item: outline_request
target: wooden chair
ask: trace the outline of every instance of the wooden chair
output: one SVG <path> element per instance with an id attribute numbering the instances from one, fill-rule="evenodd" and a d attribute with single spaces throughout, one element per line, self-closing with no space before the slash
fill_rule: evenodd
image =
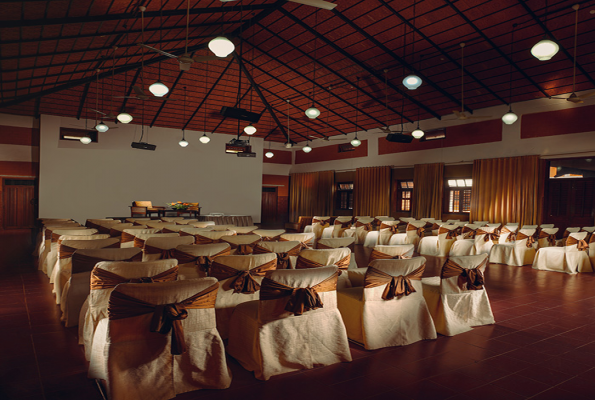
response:
<path id="1" fill-rule="evenodd" d="M 159 216 L 159 212 L 166 209 L 166 207 L 160 206 L 153 206 L 151 201 L 133 201 L 130 207 L 131 211 L 131 217 L 140 216 L 146 217 L 150 217 L 152 213 L 157 213 Z"/>

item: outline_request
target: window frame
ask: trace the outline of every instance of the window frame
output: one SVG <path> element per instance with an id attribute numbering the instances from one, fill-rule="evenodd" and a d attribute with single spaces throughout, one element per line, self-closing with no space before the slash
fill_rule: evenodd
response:
<path id="1" fill-rule="evenodd" d="M 354 196 L 354 192 L 353 188 L 354 182 L 352 181 L 345 181 L 343 182 L 336 182 L 336 201 L 335 205 L 337 210 L 345 211 L 349 211 L 353 210 Z M 346 194 L 347 198 L 346 203 L 347 201 L 347 208 L 343 208 L 341 203 L 342 203 L 342 194 Z M 351 185 L 351 189 L 341 189 L 340 186 L 346 184 Z"/>
<path id="2" fill-rule="evenodd" d="M 454 178 L 446 178 L 444 182 L 445 189 L 443 195 L 443 213 L 450 214 L 470 215 L 471 207 L 472 185 L 472 177 L 460 177 Z M 450 211 L 450 207 L 451 193 L 457 191 L 459 192 L 457 201 L 458 201 L 459 210 L 463 208 L 464 203 L 465 192 L 469 192 L 469 211 L 454 211 Z M 455 186 L 450 186 L 450 181 L 458 181 Z M 463 183 L 465 184 L 463 187 Z"/>
<path id="3" fill-rule="evenodd" d="M 396 196 L 396 202 L 395 206 L 396 208 L 396 212 L 404 212 L 411 213 L 414 195 L 413 179 L 405 179 L 403 180 L 397 180 L 396 183 L 397 187 Z M 409 209 L 403 209 L 402 205 L 404 200 L 409 200 Z M 411 183 L 411 187 L 405 188 L 402 187 L 402 183 L 406 183 L 404 182 Z M 409 198 L 403 196 L 404 193 L 409 193 Z"/>

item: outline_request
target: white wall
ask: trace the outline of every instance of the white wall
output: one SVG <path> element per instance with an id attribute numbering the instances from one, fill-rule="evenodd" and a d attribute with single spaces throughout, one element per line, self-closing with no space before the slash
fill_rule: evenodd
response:
<path id="1" fill-rule="evenodd" d="M 35 146 L 8 144 L 0 143 L 0 161 L 33 162 L 39 162 L 39 147 Z M 39 124 L 39 120 L 29 116 L 12 115 L 8 114 L 0 114 L 0 125 L 15 127 L 37 129 Z"/>
<path id="2" fill-rule="evenodd" d="M 157 145 L 156 151 L 148 151 L 131 148 L 131 142 L 140 140 L 140 126 L 118 124 L 118 128 L 99 134 L 99 142 L 87 145 L 59 140 L 60 126 L 84 128 L 84 122 L 71 118 L 42 115 L 41 120 L 40 182 L 39 189 L 40 196 L 39 217 L 73 218 L 80 222 L 93 218 L 130 215 L 129 207 L 133 200 L 151 200 L 155 206 L 176 201 L 199 202 L 204 214 L 215 212 L 240 215 L 252 215 L 254 222 L 260 222 L 262 171 L 262 139 L 252 139 L 253 151 L 257 153 L 256 158 L 242 158 L 224 153 L 224 144 L 231 139 L 231 135 L 211 134 L 211 143 L 204 145 L 197 140 L 203 133 L 186 131 L 186 138 L 191 144 L 183 149 L 177 144 L 181 137 L 181 130 L 161 128 L 150 128 L 142 141 Z"/>
<path id="3" fill-rule="evenodd" d="M 293 165 L 290 173 L 308 172 L 326 170 L 346 170 L 361 167 L 390 165 L 395 166 L 411 166 L 415 164 L 440 162 L 449 163 L 469 162 L 475 159 L 506 157 L 525 155 L 539 155 L 546 157 L 550 155 L 569 154 L 595 154 L 595 132 L 588 132 L 555 136 L 551 136 L 521 140 L 520 133 L 522 114 L 542 112 L 578 107 L 595 104 L 595 96 L 586 100 L 584 104 L 576 104 L 563 100 L 541 99 L 521 103 L 513 104 L 513 110 L 520 118 L 512 125 L 503 124 L 502 141 L 500 142 L 398 153 L 383 155 L 378 154 L 378 139 L 387 136 L 376 129 L 371 130 L 367 133 L 358 133 L 359 139 L 369 139 L 368 146 L 368 157 Z M 434 119 L 422 121 L 420 125 L 422 129 L 426 130 L 478 122 L 475 120 L 462 121 L 454 119 L 454 115 L 445 117 L 441 120 Z M 475 111 L 474 115 L 492 115 L 497 120 L 508 111 L 508 107 L 503 105 Z M 317 151 L 316 147 L 329 145 L 319 139 L 311 143 L 313 151 Z M 416 128 L 411 123 L 404 128 L 411 130 Z M 380 145 L 387 141 L 381 140 Z M 354 135 L 349 135 L 350 140 Z"/>

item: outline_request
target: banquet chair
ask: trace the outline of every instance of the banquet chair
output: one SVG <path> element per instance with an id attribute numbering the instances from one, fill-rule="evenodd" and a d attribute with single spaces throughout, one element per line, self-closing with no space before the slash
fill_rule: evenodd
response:
<path id="1" fill-rule="evenodd" d="M 89 296 L 81 308 L 81 312 L 79 316 L 79 344 L 84 345 L 85 357 L 90 361 L 93 338 L 96 328 L 100 320 L 107 318 L 107 310 L 110 294 L 118 284 L 130 282 L 134 283 L 149 282 L 153 283 L 177 280 L 178 271 L 177 260 L 172 259 L 147 262 L 102 261 L 96 264 L 91 272 Z"/>
<path id="2" fill-rule="evenodd" d="M 278 242 L 264 241 L 254 245 L 253 254 L 275 253 L 277 257 L 277 269 L 295 269 L 295 264 L 299 253 L 305 246 L 299 241 L 280 241 Z"/>
<path id="3" fill-rule="evenodd" d="M 150 217 L 150 215 L 154 213 L 158 213 L 167 208 L 163 206 L 153 206 L 151 201 L 133 201 L 130 207 L 131 213 L 131 217 L 134 217 L 136 215 L 140 215 L 143 217 Z"/>
<path id="4" fill-rule="evenodd" d="M 481 227 L 485 227 L 488 223 L 489 225 L 489 221 L 473 221 L 473 224 L 478 225 Z M 449 222 L 448 220 L 447 222 Z"/>
<path id="5" fill-rule="evenodd" d="M 121 223 L 121 221 L 117 219 L 108 218 L 104 219 L 87 219 L 85 225 L 87 227 L 91 229 L 97 229 L 99 234 L 109 234 L 111 226 L 117 225 Z"/>
<path id="6" fill-rule="evenodd" d="M 509 223 L 505 225 L 500 229 L 498 243 L 500 244 L 504 244 L 511 241 L 514 241 L 518 232 L 519 228 L 519 224 L 517 223 Z"/>
<path id="7" fill-rule="evenodd" d="M 262 284 L 259 300 L 242 303 L 235 308 L 230 324 L 230 334 L 227 350 L 246 370 L 253 371 L 257 379 L 268 380 L 271 376 L 278 375 L 293 371 L 351 361 L 352 359 L 345 327 L 337 306 L 337 266 L 303 270 L 279 270 L 268 272 Z"/>
<path id="8" fill-rule="evenodd" d="M 353 225 L 353 217 L 349 216 L 338 216 L 334 221 L 333 229 L 331 235 L 332 238 L 336 238 L 343 237 L 345 230 L 350 229 Z"/>
<path id="9" fill-rule="evenodd" d="M 39 234 L 37 238 L 36 250 L 34 250 L 34 256 L 36 256 L 38 265 L 38 269 L 41 270 L 43 262 L 46 258 L 50 250 L 51 246 L 51 241 L 52 231 L 58 229 L 89 229 L 73 221 L 68 222 L 47 223 L 47 225 L 43 225 Z"/>
<path id="10" fill-rule="evenodd" d="M 52 276 L 50 280 L 54 284 L 52 292 L 55 293 L 55 300 L 57 305 L 61 304 L 61 298 L 64 286 L 71 276 L 72 266 L 72 257 L 75 252 L 80 249 L 119 248 L 119 240 L 116 238 L 111 238 L 106 234 L 98 234 L 87 236 L 62 236 L 58 243 L 57 261 L 52 271 Z"/>
<path id="11" fill-rule="evenodd" d="M 98 263 L 102 261 L 141 261 L 142 257 L 142 250 L 137 248 L 111 248 L 92 249 L 78 249 L 72 256 L 72 262 L 71 275 L 63 288 L 60 307 L 62 312 L 61 320 L 64 322 L 66 327 L 70 327 L 78 325 L 79 321 L 79 315 L 83 305 L 90 291 L 90 277 L 93 267 Z"/>
<path id="12" fill-rule="evenodd" d="M 98 234 L 96 229 L 73 229 L 67 228 L 69 229 L 56 229 L 50 230 L 51 242 L 46 257 L 42 261 L 41 270 L 46 273 L 51 280 L 53 269 L 57 260 L 57 254 L 59 246 L 59 241 L 62 236 L 89 236 Z"/>
<path id="13" fill-rule="evenodd" d="M 479 227 L 476 231 L 473 248 L 471 250 L 471 255 L 489 254 L 495 242 L 499 241 L 499 237 L 495 227 Z"/>
<path id="14" fill-rule="evenodd" d="M 314 239 L 314 233 L 284 233 L 279 236 L 279 241 L 300 241 L 304 248 L 308 248 L 312 246 L 312 242 Z"/>
<path id="15" fill-rule="evenodd" d="M 394 217 L 386 216 L 375 216 L 373 220 L 373 224 L 375 228 L 375 230 L 378 230 L 382 222 L 392 221 L 396 221 Z"/>
<path id="16" fill-rule="evenodd" d="M 208 227 L 215 226 L 215 222 L 213 221 L 199 221 L 197 222 L 192 223 L 188 224 L 191 225 L 194 227 L 199 228 L 203 228 Z"/>
<path id="17" fill-rule="evenodd" d="M 535 248 L 536 246 L 534 236 L 536 229 L 532 228 L 533 229 L 521 229 L 516 235 L 516 240 L 503 244 L 494 244 L 489 254 L 489 263 L 505 264 L 511 266 L 520 266 L 532 264 L 535 257 Z"/>
<path id="18" fill-rule="evenodd" d="M 171 222 L 164 222 L 157 220 L 153 221 L 145 221 L 144 224 L 150 228 L 154 228 L 162 230 L 166 227 L 175 227 L 176 225 L 175 223 Z"/>
<path id="19" fill-rule="evenodd" d="M 588 253 L 589 245 L 585 240 L 589 232 L 572 232 L 566 239 L 564 247 L 548 247 L 539 249 L 535 257 L 533 264 L 534 269 L 550 271 L 563 272 L 570 274 L 575 274 L 578 272 L 594 272 L 593 266 L 590 261 Z"/>
<path id="20" fill-rule="evenodd" d="M 208 244 L 217 243 L 221 242 L 222 237 L 227 236 L 231 236 L 235 235 L 235 231 L 225 230 L 227 231 L 204 231 L 194 234 L 196 244 Z"/>
<path id="21" fill-rule="evenodd" d="M 188 225 L 178 224 L 169 223 L 168 225 L 164 225 L 156 228 L 161 228 L 160 232 L 163 233 L 179 233 L 183 230 L 188 229 Z"/>
<path id="22" fill-rule="evenodd" d="M 452 246 L 456 239 L 458 227 L 457 225 L 440 225 L 437 236 L 428 236 L 424 237 L 419 241 L 418 252 L 420 255 L 443 256 L 447 256 Z"/>
<path id="23" fill-rule="evenodd" d="M 275 229 L 271 230 L 267 229 L 258 229 L 253 231 L 252 232 L 252 233 L 260 235 L 263 241 L 279 241 L 281 235 L 287 232 L 283 229 Z"/>
<path id="24" fill-rule="evenodd" d="M 174 251 L 178 246 L 185 245 L 190 245 L 194 244 L 194 237 L 190 236 L 174 236 L 170 237 L 158 236 L 153 236 L 146 239 L 142 248 L 143 252 L 142 261 L 154 261 L 162 259 L 171 259 L 175 258 Z"/>
<path id="25" fill-rule="evenodd" d="M 351 256 L 350 263 L 348 269 L 352 269 L 357 268 L 357 266 L 354 254 L 354 248 L 355 238 L 351 237 L 341 237 L 339 238 L 322 238 L 317 241 L 316 245 L 316 249 L 326 249 L 345 248 L 349 248 L 351 252 Z"/>
<path id="26" fill-rule="evenodd" d="M 158 229 L 152 228 L 148 228 L 143 225 L 138 225 L 140 226 L 135 226 L 131 228 L 127 228 L 123 229 L 120 238 L 120 247 L 124 248 L 135 247 L 134 242 L 135 238 L 137 234 L 155 234 L 161 231 Z"/>
<path id="27" fill-rule="evenodd" d="M 216 243 L 200 245 L 195 244 L 189 245 L 179 245 L 176 249 L 172 251 L 172 258 L 177 259 L 179 271 L 178 276 L 178 280 L 190 279 L 194 279 L 206 277 L 210 266 L 213 260 L 217 257 L 231 254 L 231 246 L 227 243 Z"/>
<path id="28" fill-rule="evenodd" d="M 143 249 L 145 245 L 146 240 L 153 237 L 167 238 L 170 237 L 179 237 L 181 236 L 177 233 L 135 233 L 134 238 L 133 247 L 137 247 Z"/>
<path id="29" fill-rule="evenodd" d="M 488 259 L 487 253 L 469 256 L 449 257 L 442 268 L 440 276 L 426 278 L 422 278 L 423 294 L 438 333 L 448 336 L 453 336 L 471 330 L 473 326 L 486 325 L 495 323 L 485 285 L 484 274 Z"/>
<path id="30" fill-rule="evenodd" d="M 231 224 L 225 224 L 217 225 L 217 224 L 209 227 L 214 231 L 230 231 L 235 230 L 235 225 Z"/>
<path id="31" fill-rule="evenodd" d="M 335 248 L 333 249 L 305 249 L 300 252 L 297 258 L 295 269 L 305 269 L 318 268 L 333 265 L 337 266 L 339 270 L 338 288 L 351 287 L 347 272 L 351 263 L 352 254 L 350 248 Z"/>
<path id="32" fill-rule="evenodd" d="M 254 246 L 261 241 L 260 235 L 254 234 L 242 234 L 244 235 L 224 236 L 221 238 L 222 242 L 228 243 L 231 247 L 232 251 L 232 255 L 245 255 L 252 254 Z"/>
<path id="33" fill-rule="evenodd" d="M 537 241 L 537 248 L 552 247 L 556 247 L 556 235 L 560 228 L 543 228 L 539 233 Z"/>
<path id="34" fill-rule="evenodd" d="M 476 224 L 466 224 L 460 228 L 460 234 L 456 238 L 449 251 L 448 256 L 461 256 L 470 255 L 473 251 L 474 246 L 476 233 L 480 226 Z"/>
<path id="35" fill-rule="evenodd" d="M 130 217 L 125 219 L 126 223 L 132 223 L 135 225 L 141 225 L 145 222 L 147 221 L 151 221 L 152 219 L 147 217 L 139 218 L 134 217 Z"/>
<path id="36" fill-rule="evenodd" d="M 571 233 L 576 233 L 581 231 L 581 227 L 567 227 L 562 236 L 562 239 L 556 241 L 556 246 L 563 247 L 566 245 L 566 240 Z"/>
<path id="37" fill-rule="evenodd" d="M 322 236 L 324 229 L 329 228 L 332 217 L 328 216 L 314 216 L 312 220 L 312 225 L 307 225 L 304 229 L 304 233 L 308 233 L 312 232 L 315 234 L 315 238 L 318 239 Z"/>
<path id="38" fill-rule="evenodd" d="M 363 345 L 368 351 L 386 347 L 407 345 L 425 339 L 437 339 L 436 331 L 422 292 L 421 276 L 423 275 L 426 260 L 422 257 L 416 257 L 411 259 L 393 260 L 375 260 L 370 263 L 365 274 L 363 286 L 336 290 L 338 307 L 343 319 L 349 339 Z"/>
<path id="39" fill-rule="evenodd" d="M 373 224 L 374 218 L 368 217 L 356 217 L 355 222 L 351 229 L 345 231 L 344 234 L 348 236 L 354 236 L 356 240 L 355 243 L 358 244 L 364 244 L 366 237 L 370 231 L 374 231 Z M 353 231 L 352 233 L 349 231 Z"/>
<path id="40" fill-rule="evenodd" d="M 377 245 L 388 245 L 394 235 L 400 235 L 396 237 L 399 237 L 398 244 L 403 244 L 407 243 L 406 238 L 406 233 L 399 233 L 399 225 L 402 223 L 398 220 L 394 220 L 392 221 L 382 221 L 379 226 L 377 233 L 373 234 L 368 234 L 367 239 L 367 243 L 363 244 L 367 247 L 373 247 Z M 376 241 L 373 244 L 373 239 L 377 237 Z"/>
<path id="41" fill-rule="evenodd" d="M 89 368 L 89 377 L 101 380 L 105 385 L 108 397 L 112 400 L 144 399 L 161 400 L 171 399 L 182 393 L 203 389 L 225 389 L 231 385 L 231 373 L 226 362 L 224 346 L 215 326 L 214 307 L 218 284 L 212 277 L 194 280 L 158 283 L 120 284 L 112 292 L 109 299 L 108 316 L 99 323 L 95 335 Z"/>
<path id="42" fill-rule="evenodd" d="M 500 223 L 489 223 L 485 225 L 486 227 L 491 228 L 496 228 L 496 231 L 499 231 L 499 228 L 503 225 Z"/>
<path id="43" fill-rule="evenodd" d="M 373 261 L 379 259 L 408 259 L 413 257 L 414 249 L 414 244 L 403 244 L 401 245 L 377 245 L 371 253 L 368 261 L 368 265 Z"/>
<path id="44" fill-rule="evenodd" d="M 122 234 L 123 229 L 129 229 L 135 227 L 132 223 L 121 223 L 110 226 L 109 235 L 112 237 L 116 237 L 120 239 Z"/>
<path id="45" fill-rule="evenodd" d="M 240 255 L 220 256 L 212 261 L 209 271 L 209 276 L 217 278 L 220 284 L 220 286 L 215 307 L 217 323 L 217 328 L 222 338 L 227 340 L 229 333 L 229 322 L 234 309 L 239 304 L 249 301 L 258 299 L 260 286 L 263 279 L 267 271 L 275 270 L 277 266 L 277 254 L 269 253 L 264 254 L 250 255 Z"/>

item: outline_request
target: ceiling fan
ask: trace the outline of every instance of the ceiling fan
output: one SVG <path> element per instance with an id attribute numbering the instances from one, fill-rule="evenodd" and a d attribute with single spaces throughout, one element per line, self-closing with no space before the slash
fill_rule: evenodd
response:
<path id="1" fill-rule="evenodd" d="M 113 98 L 126 98 L 142 100 L 147 100 L 168 101 L 176 101 L 176 99 L 160 97 L 155 96 L 148 94 L 146 94 L 139 86 L 134 85 L 132 87 L 137 96 L 116 96 Z"/>
<path id="2" fill-rule="evenodd" d="M 336 4 L 321 0 L 289 0 L 290 2 L 299 3 L 297 4 L 307 5 L 315 7 L 322 8 L 320 9 L 332 10 L 338 5 Z M 222 2 L 227 2 L 236 1 L 238 0 L 219 0 Z"/>
<path id="3" fill-rule="evenodd" d="M 455 115 L 458 120 L 482 119 L 493 118 L 490 116 L 476 116 L 468 115 L 464 110 L 464 51 L 465 43 L 460 43 L 461 51 L 461 111 L 453 110 L 453 114 Z"/>
<path id="4" fill-rule="evenodd" d="M 179 62 L 179 66 L 181 71 L 186 71 L 190 70 L 191 65 L 195 62 L 204 62 L 213 60 L 224 59 L 228 59 L 232 57 L 203 56 L 198 56 L 192 57 L 188 52 L 189 19 L 190 1 L 191 0 L 187 0 L 186 30 L 185 46 L 185 50 L 184 54 L 180 56 L 176 56 L 172 54 L 156 48 L 150 46 L 143 43 L 139 43 L 138 45 L 168 57 L 177 59 Z M 145 7 L 141 7 L 141 11 L 144 15 L 144 11 Z"/>
<path id="5" fill-rule="evenodd" d="M 575 91 L 576 75 L 576 51 L 577 43 L 578 21 L 578 16 L 579 4 L 576 4 L 571 7 L 575 12 L 575 22 L 574 45 L 573 73 L 573 83 L 572 92 L 570 96 L 566 98 L 562 97 L 550 97 L 553 99 L 564 99 L 568 101 L 572 102 L 576 104 L 585 102 L 584 99 L 595 95 L 595 91 L 593 91 L 586 93 L 581 96 L 576 95 Z"/>

